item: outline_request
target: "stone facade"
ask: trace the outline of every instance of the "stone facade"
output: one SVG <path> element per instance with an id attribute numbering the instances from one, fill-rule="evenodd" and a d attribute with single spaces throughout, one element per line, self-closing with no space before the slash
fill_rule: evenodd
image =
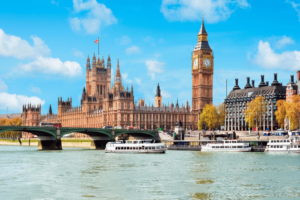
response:
<path id="1" fill-rule="evenodd" d="M 61 123 L 63 127 L 91 127 L 100 128 L 104 126 L 119 126 L 125 128 L 128 126 L 134 126 L 141 129 L 154 129 L 158 128 L 167 129 L 174 129 L 175 122 L 180 120 L 184 128 L 197 129 L 197 124 L 199 115 L 205 104 L 212 103 L 213 65 L 213 56 L 212 51 L 208 45 L 207 36 L 203 21 L 198 36 L 198 42 L 196 47 L 193 52 L 192 61 L 192 91 L 193 107 L 191 108 L 188 101 L 180 106 L 177 99 L 176 106 L 172 103 L 167 105 L 162 102 L 162 97 L 159 84 L 157 87 L 154 106 L 146 104 L 144 99 L 139 99 L 137 104 L 134 98 L 134 93 L 133 86 L 125 88 L 122 83 L 119 61 L 118 59 L 113 86 L 111 82 L 111 60 L 110 55 L 108 55 L 106 67 L 104 59 L 96 58 L 95 53 L 92 59 L 92 66 L 88 55 L 86 66 L 86 85 L 83 89 L 81 101 L 80 107 L 72 107 L 72 97 L 65 100 L 58 98 L 58 110 L 56 115 L 52 113 L 51 104 L 49 109 L 49 113 L 41 116 L 41 108 L 38 107 L 39 112 L 34 113 L 36 117 L 33 121 L 32 114 L 24 114 L 29 111 L 23 109 L 23 117 L 24 125 L 35 126 L 39 125 L 39 122 L 57 122 Z M 195 66 L 193 62 L 197 62 Z M 83 134 L 78 136 L 84 136 Z"/>

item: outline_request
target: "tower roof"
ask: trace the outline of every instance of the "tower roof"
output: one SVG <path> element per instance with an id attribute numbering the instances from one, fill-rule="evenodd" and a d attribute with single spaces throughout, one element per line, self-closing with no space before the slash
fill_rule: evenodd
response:
<path id="1" fill-rule="evenodd" d="M 161 92 L 159 84 L 159 82 L 156 90 L 156 97 L 161 97 Z"/>
<path id="2" fill-rule="evenodd" d="M 203 15 L 202 16 L 202 22 L 200 30 L 198 34 L 199 35 L 207 35 L 206 29 L 205 29 Z"/>

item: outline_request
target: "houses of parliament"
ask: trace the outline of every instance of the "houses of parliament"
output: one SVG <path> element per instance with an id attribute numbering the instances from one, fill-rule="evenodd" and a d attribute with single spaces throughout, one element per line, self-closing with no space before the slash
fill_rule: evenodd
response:
<path id="1" fill-rule="evenodd" d="M 207 39 L 208 34 L 205 29 L 203 19 L 198 36 L 197 44 L 193 51 L 191 62 L 192 84 L 192 108 L 188 101 L 181 105 L 177 102 L 174 106 L 173 102 L 169 105 L 164 104 L 159 84 L 157 86 L 154 105 L 147 104 L 144 99 L 139 99 L 137 103 L 134 98 L 134 90 L 133 86 L 125 88 L 122 83 L 121 68 L 118 60 L 113 86 L 111 80 L 111 59 L 109 54 L 105 65 L 104 57 L 101 59 L 94 54 L 91 62 L 88 56 L 86 66 L 86 86 L 83 88 L 80 107 L 72 107 L 72 98 L 64 100 L 58 97 L 58 109 L 57 114 L 53 114 L 51 104 L 47 115 L 41 115 L 41 106 L 23 105 L 23 125 L 28 126 L 39 126 L 39 122 L 59 122 L 64 127 L 88 127 L 101 128 L 104 126 L 119 126 L 125 128 L 128 126 L 134 126 L 140 129 L 154 129 L 158 128 L 167 129 L 171 129 L 175 127 L 175 122 L 181 120 L 184 128 L 193 129 L 197 129 L 197 123 L 199 119 L 199 115 L 206 104 L 212 104 L 213 75 L 214 59 L 212 52 Z"/>

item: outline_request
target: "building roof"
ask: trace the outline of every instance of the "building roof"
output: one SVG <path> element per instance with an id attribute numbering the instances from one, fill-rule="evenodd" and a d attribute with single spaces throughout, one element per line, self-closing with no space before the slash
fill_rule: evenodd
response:
<path id="1" fill-rule="evenodd" d="M 252 99 L 258 96 L 262 95 L 267 98 L 271 98 L 275 97 L 277 99 L 281 99 L 281 98 L 285 99 L 286 91 L 286 86 L 277 85 L 275 86 L 269 86 L 250 88 L 246 89 L 242 89 L 232 90 L 226 98 L 225 101 L 234 99 L 243 101 Z"/>
<path id="2" fill-rule="evenodd" d="M 12 114 L 0 114 L 0 120 L 2 118 L 6 118 L 11 119 L 17 117 L 22 117 L 22 113 L 14 113 Z"/>
<path id="3" fill-rule="evenodd" d="M 203 17 L 202 18 L 202 22 L 200 30 L 198 34 L 199 35 L 207 35 L 206 29 L 205 29 Z"/>

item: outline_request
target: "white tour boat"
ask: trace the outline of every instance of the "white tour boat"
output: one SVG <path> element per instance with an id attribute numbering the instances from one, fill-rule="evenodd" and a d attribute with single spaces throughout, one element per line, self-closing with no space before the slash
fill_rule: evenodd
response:
<path id="1" fill-rule="evenodd" d="M 293 138 L 279 139 L 275 139 L 269 140 L 266 147 L 265 152 L 285 152 L 290 153 L 288 152 L 295 153 L 300 153 L 300 142 L 298 137 L 291 137 Z"/>
<path id="2" fill-rule="evenodd" d="M 249 143 L 244 143 L 243 141 L 239 140 L 224 140 L 223 143 L 207 143 L 206 145 L 202 146 L 201 151 L 211 151 L 236 152 L 249 152 L 251 151 L 251 147 L 249 147 Z"/>
<path id="3" fill-rule="evenodd" d="M 105 153 L 165 153 L 167 150 L 167 146 L 163 143 L 152 143 L 151 144 L 152 140 L 133 140 L 135 141 L 126 140 L 126 141 L 124 144 L 123 141 L 109 142 L 106 144 Z"/>

